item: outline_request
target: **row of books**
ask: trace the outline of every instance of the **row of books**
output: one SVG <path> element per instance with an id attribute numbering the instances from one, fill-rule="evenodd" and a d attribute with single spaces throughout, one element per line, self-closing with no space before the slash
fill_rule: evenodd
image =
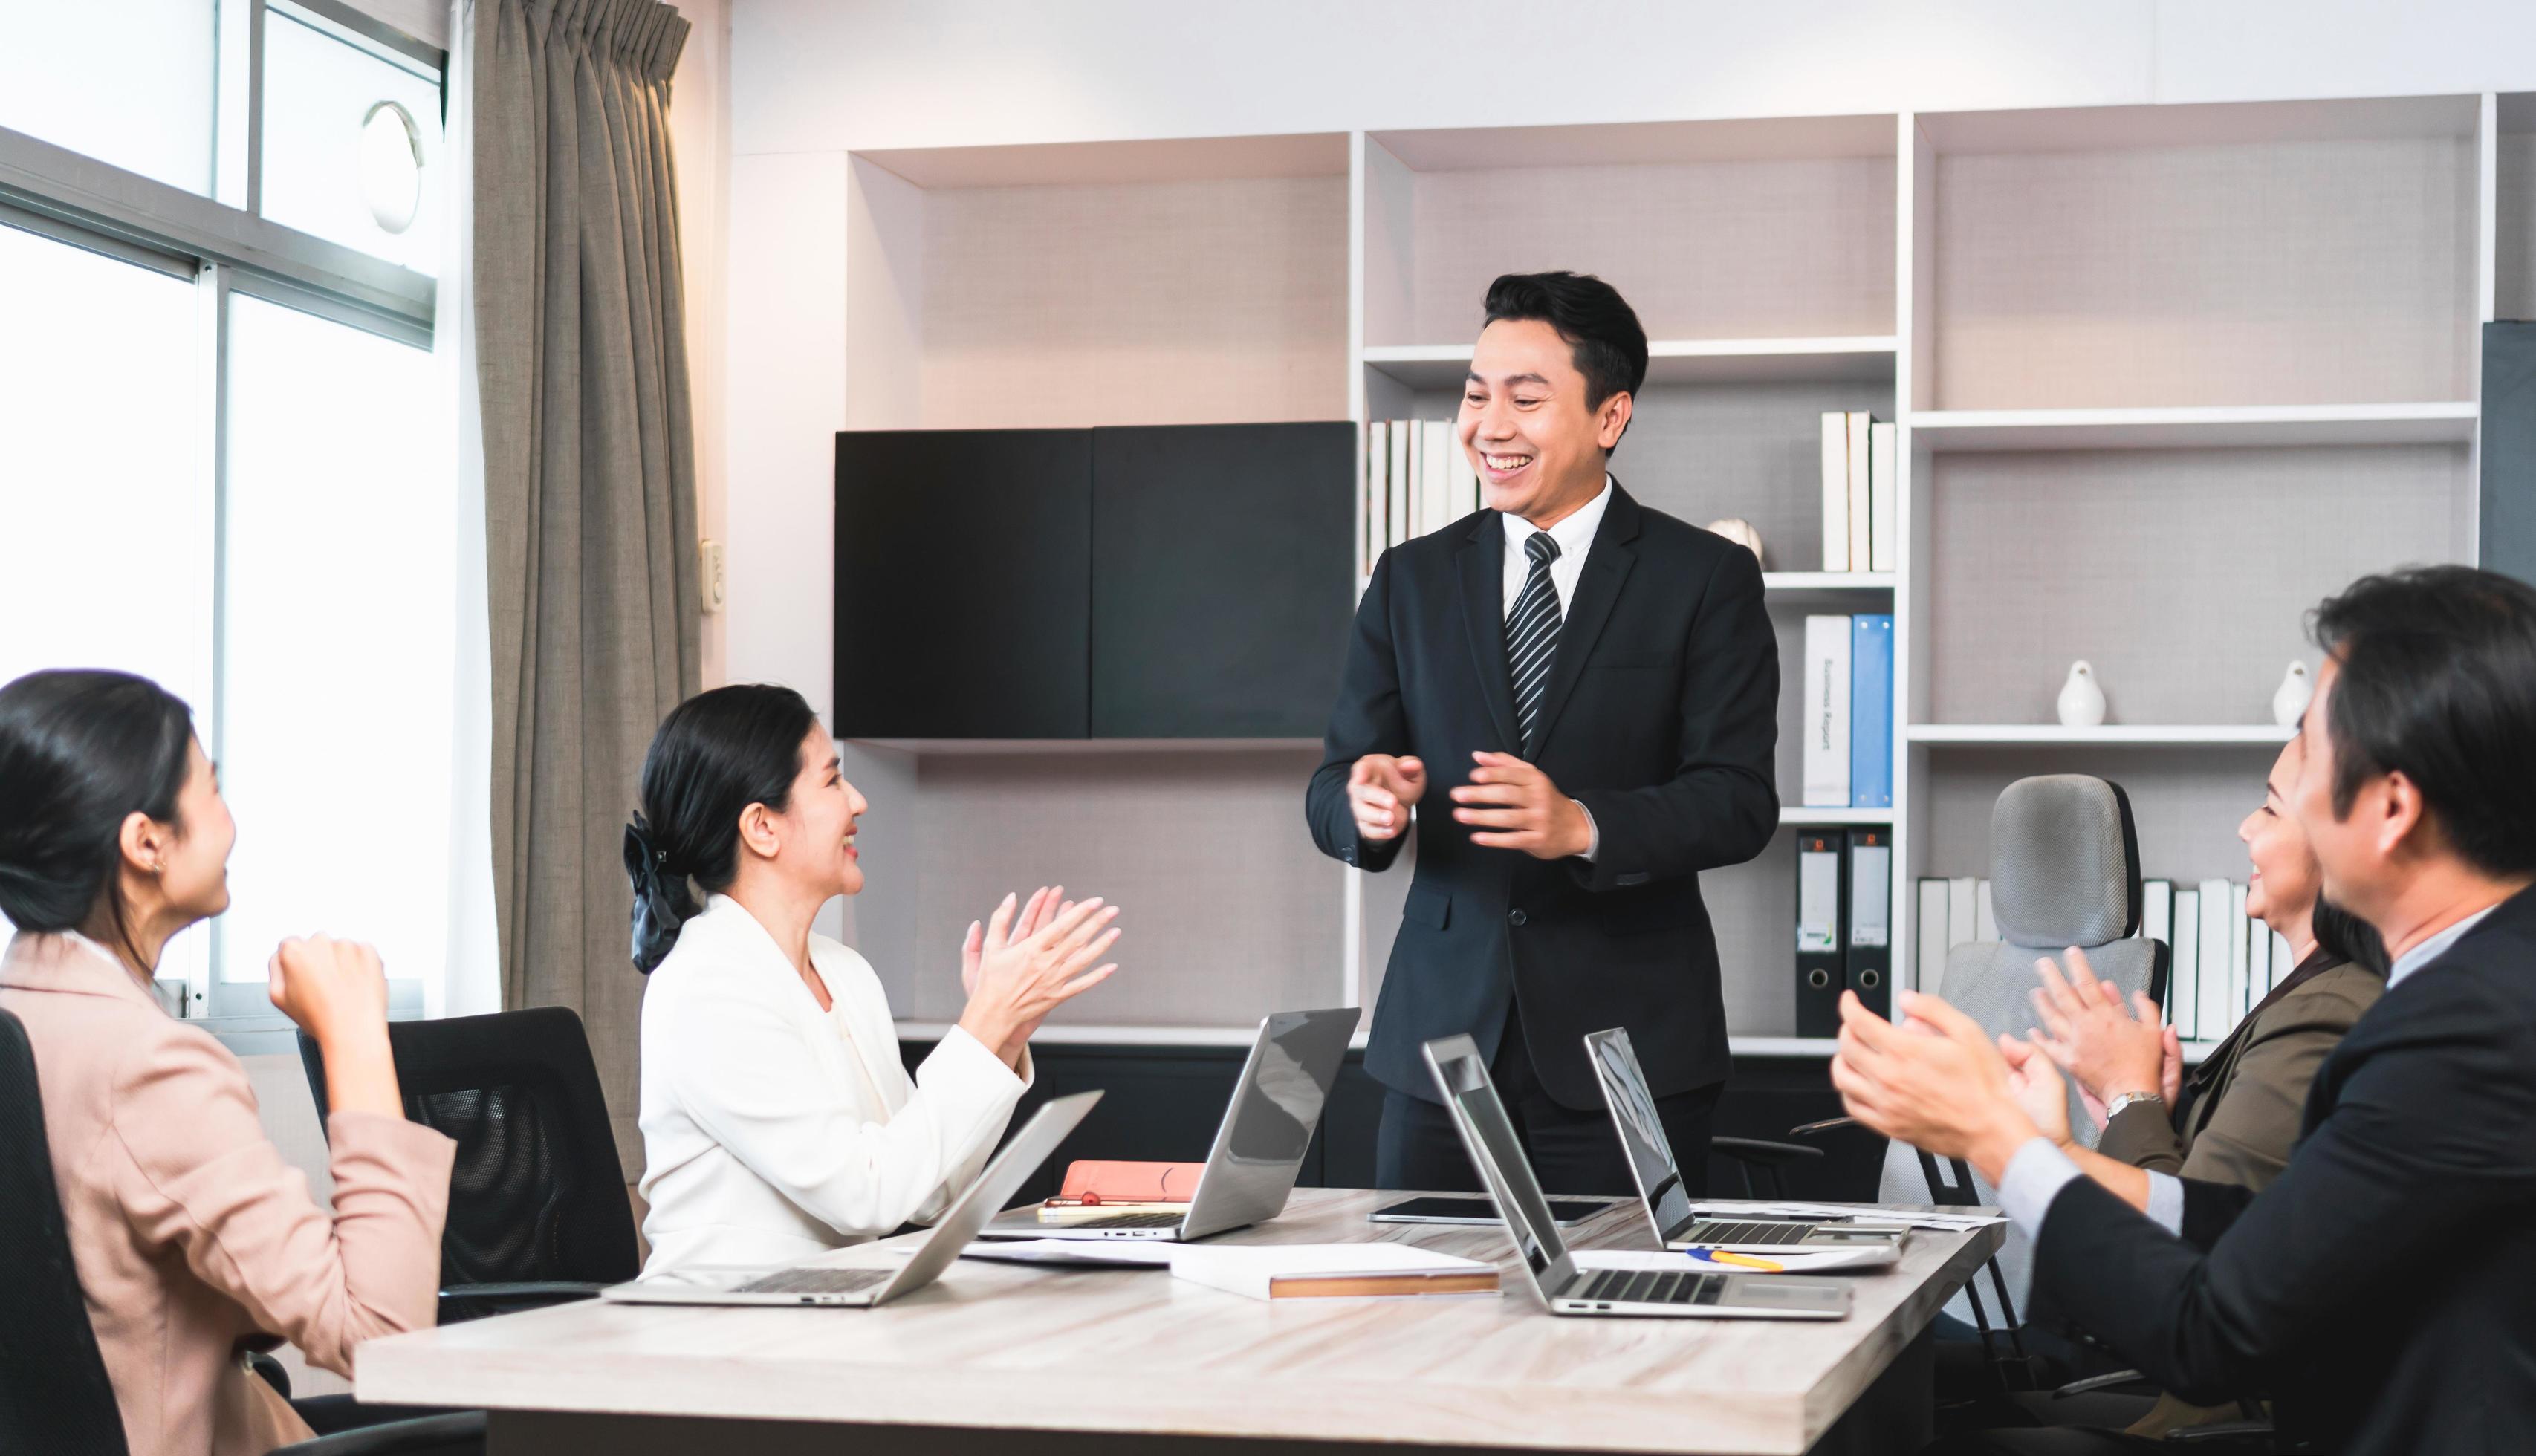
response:
<path id="1" fill-rule="evenodd" d="M 1826 572 L 1895 571 L 1898 548 L 1896 432 L 1892 422 L 1873 420 L 1867 411 L 1832 411 L 1821 414 L 1821 464 L 1823 541 L 1822 570 Z"/>
<path id="2" fill-rule="evenodd" d="M 1805 620 L 1803 710 L 1803 804 L 1811 807 L 1890 808 L 1892 801 L 1894 619 L 1890 612 L 1847 615 L 1808 615 Z"/>
<path id="3" fill-rule="evenodd" d="M 2218 1042 L 2294 969 L 2288 941 L 2247 914 L 2248 884 L 2213 878 L 2183 888 L 2168 880 L 2144 880 L 2141 936 L 2169 944 L 2172 964 L 2164 1017 L 2185 1041 Z M 1998 939 L 1988 879 L 1961 877 L 1918 880 L 1917 956 L 1920 985 L 1940 995 L 1947 949 L 1954 944 Z"/>
<path id="4" fill-rule="evenodd" d="M 1429 533 L 1481 508 L 1480 481 L 1448 420 L 1371 420 L 1365 430 L 1365 451 L 1360 498 L 1360 558 L 1362 571 L 1369 573 L 1373 561 L 1385 549 Z"/>

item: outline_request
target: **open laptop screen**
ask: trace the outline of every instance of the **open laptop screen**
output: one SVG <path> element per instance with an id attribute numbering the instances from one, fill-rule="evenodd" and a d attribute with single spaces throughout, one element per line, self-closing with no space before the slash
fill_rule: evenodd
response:
<path id="1" fill-rule="evenodd" d="M 1593 1034 L 1586 1039 L 1621 1142 L 1659 1236 L 1668 1237 L 1692 1221 L 1692 1209 L 1683 1187 L 1655 1105 L 1624 1028 Z"/>
<path id="2" fill-rule="evenodd" d="M 1553 1266 L 1563 1262 L 1568 1255 L 1547 1201 L 1474 1044 L 1466 1035 L 1427 1042 L 1425 1049 L 1443 1096 L 1453 1105 L 1459 1131 L 1536 1283 L 1547 1287 Z"/>

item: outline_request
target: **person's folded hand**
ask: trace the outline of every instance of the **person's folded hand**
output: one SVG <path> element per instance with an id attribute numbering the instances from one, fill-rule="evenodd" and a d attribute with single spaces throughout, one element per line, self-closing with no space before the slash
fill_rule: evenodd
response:
<path id="1" fill-rule="evenodd" d="M 2033 1033 L 2034 1043 L 2077 1083 L 2093 1113 L 2124 1093 L 2158 1093 L 2172 1105 L 2174 1095 L 2165 1087 L 2165 1040 L 2160 1006 L 2144 994 L 2135 995 L 2136 1014 L 2124 1006 L 2121 992 L 2111 981 L 2096 979 L 2082 951 L 2072 946 L 2065 952 L 2066 970 L 2047 956 L 2036 963 L 2040 985 L 2030 993 L 2040 1023 Z"/>

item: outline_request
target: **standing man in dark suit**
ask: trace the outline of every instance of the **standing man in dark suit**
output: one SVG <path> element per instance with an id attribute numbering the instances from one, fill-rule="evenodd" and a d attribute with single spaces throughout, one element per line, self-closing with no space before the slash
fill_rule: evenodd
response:
<path id="1" fill-rule="evenodd" d="M 1940 1156 L 1965 1157 L 1999 1189 L 1999 1202 L 2034 1238 L 2036 1290 L 2159 1384 L 2196 1402 L 2270 1396 L 2283 1449 L 2372 1453 L 2522 1451 L 2536 1438 L 2536 589 L 2495 574 L 2452 565 L 2364 579 L 2316 610 L 2314 631 L 2327 657 L 2300 730 L 2305 759 L 2291 803 L 2320 861 L 2324 893 L 2378 928 L 2392 959 L 2386 989 L 2316 1072 L 2291 1161 L 2265 1191 L 2150 1173 L 2144 1211 L 2084 1175 L 2038 1131 L 2067 1110 L 2050 1061 L 2009 1038 L 1994 1049 L 1976 1025 L 1933 996 L 1906 1000 L 1917 1029 L 1895 1029 L 1848 1001 L 1833 1080 L 1862 1121 Z M 1956 1450 L 2077 1452 L 2134 1450 L 2128 1435 L 2065 1431 L 1991 1431 Z"/>
<path id="2" fill-rule="evenodd" d="M 1356 615 L 1344 679 L 1305 805 L 1321 851 L 1370 872 L 1388 868 L 1415 819 L 1418 864 L 1371 1026 L 1366 1067 L 1387 1088 L 1377 1138 L 1377 1180 L 1385 1187 L 1475 1189 L 1480 1186 L 1421 1058 L 1426 1040 L 1465 1032 L 1476 1038 L 1544 1184 L 1553 1191 L 1617 1194 L 1633 1186 L 1581 1042 L 1587 1032 L 1627 1028 L 1690 1191 L 1703 1192 L 1712 1116 L 1729 1065 L 1716 949 L 1696 874 L 1752 858 L 1775 835 L 1778 659 L 1757 561 L 1748 549 L 1637 504 L 1606 472 L 1647 369 L 1647 341 L 1631 308 L 1598 278 L 1555 273 L 1502 276 L 1491 285 L 1456 426 L 1490 508 L 1382 554 Z"/>

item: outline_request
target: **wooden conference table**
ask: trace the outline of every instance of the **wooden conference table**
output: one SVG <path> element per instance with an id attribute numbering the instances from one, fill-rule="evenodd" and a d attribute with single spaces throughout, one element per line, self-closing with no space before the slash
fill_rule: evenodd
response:
<path id="1" fill-rule="evenodd" d="M 489 1409 L 492 1456 L 648 1456 L 670 1452 L 826 1453 L 1049 1452 L 1096 1456 L 1190 1450 L 1197 1435 L 1234 1456 L 1389 1448 L 1585 1451 L 1796 1453 L 1814 1448 L 1906 1449 L 1927 1431 L 1931 1318 L 2002 1239 L 2000 1228 L 1912 1234 L 1897 1268 L 1856 1279 L 1855 1312 L 1836 1322 L 1554 1318 L 1535 1299 L 1500 1230 L 1368 1225 L 1365 1213 L 1406 1194 L 1300 1188 L 1278 1221 L 1220 1236 L 1236 1242 L 1339 1242 L 1383 1237 L 1501 1263 L 1500 1298 L 1260 1301 L 1174 1279 L 1162 1269 L 1072 1269 L 961 1260 L 934 1285 L 878 1309 L 706 1308 L 583 1302 L 373 1341 L 356 1352 L 356 1394 L 364 1401 Z M 1633 1199 L 1575 1230 L 1578 1247 L 1652 1247 Z M 838 1251 L 824 1263 L 891 1264 L 883 1242 Z"/>

